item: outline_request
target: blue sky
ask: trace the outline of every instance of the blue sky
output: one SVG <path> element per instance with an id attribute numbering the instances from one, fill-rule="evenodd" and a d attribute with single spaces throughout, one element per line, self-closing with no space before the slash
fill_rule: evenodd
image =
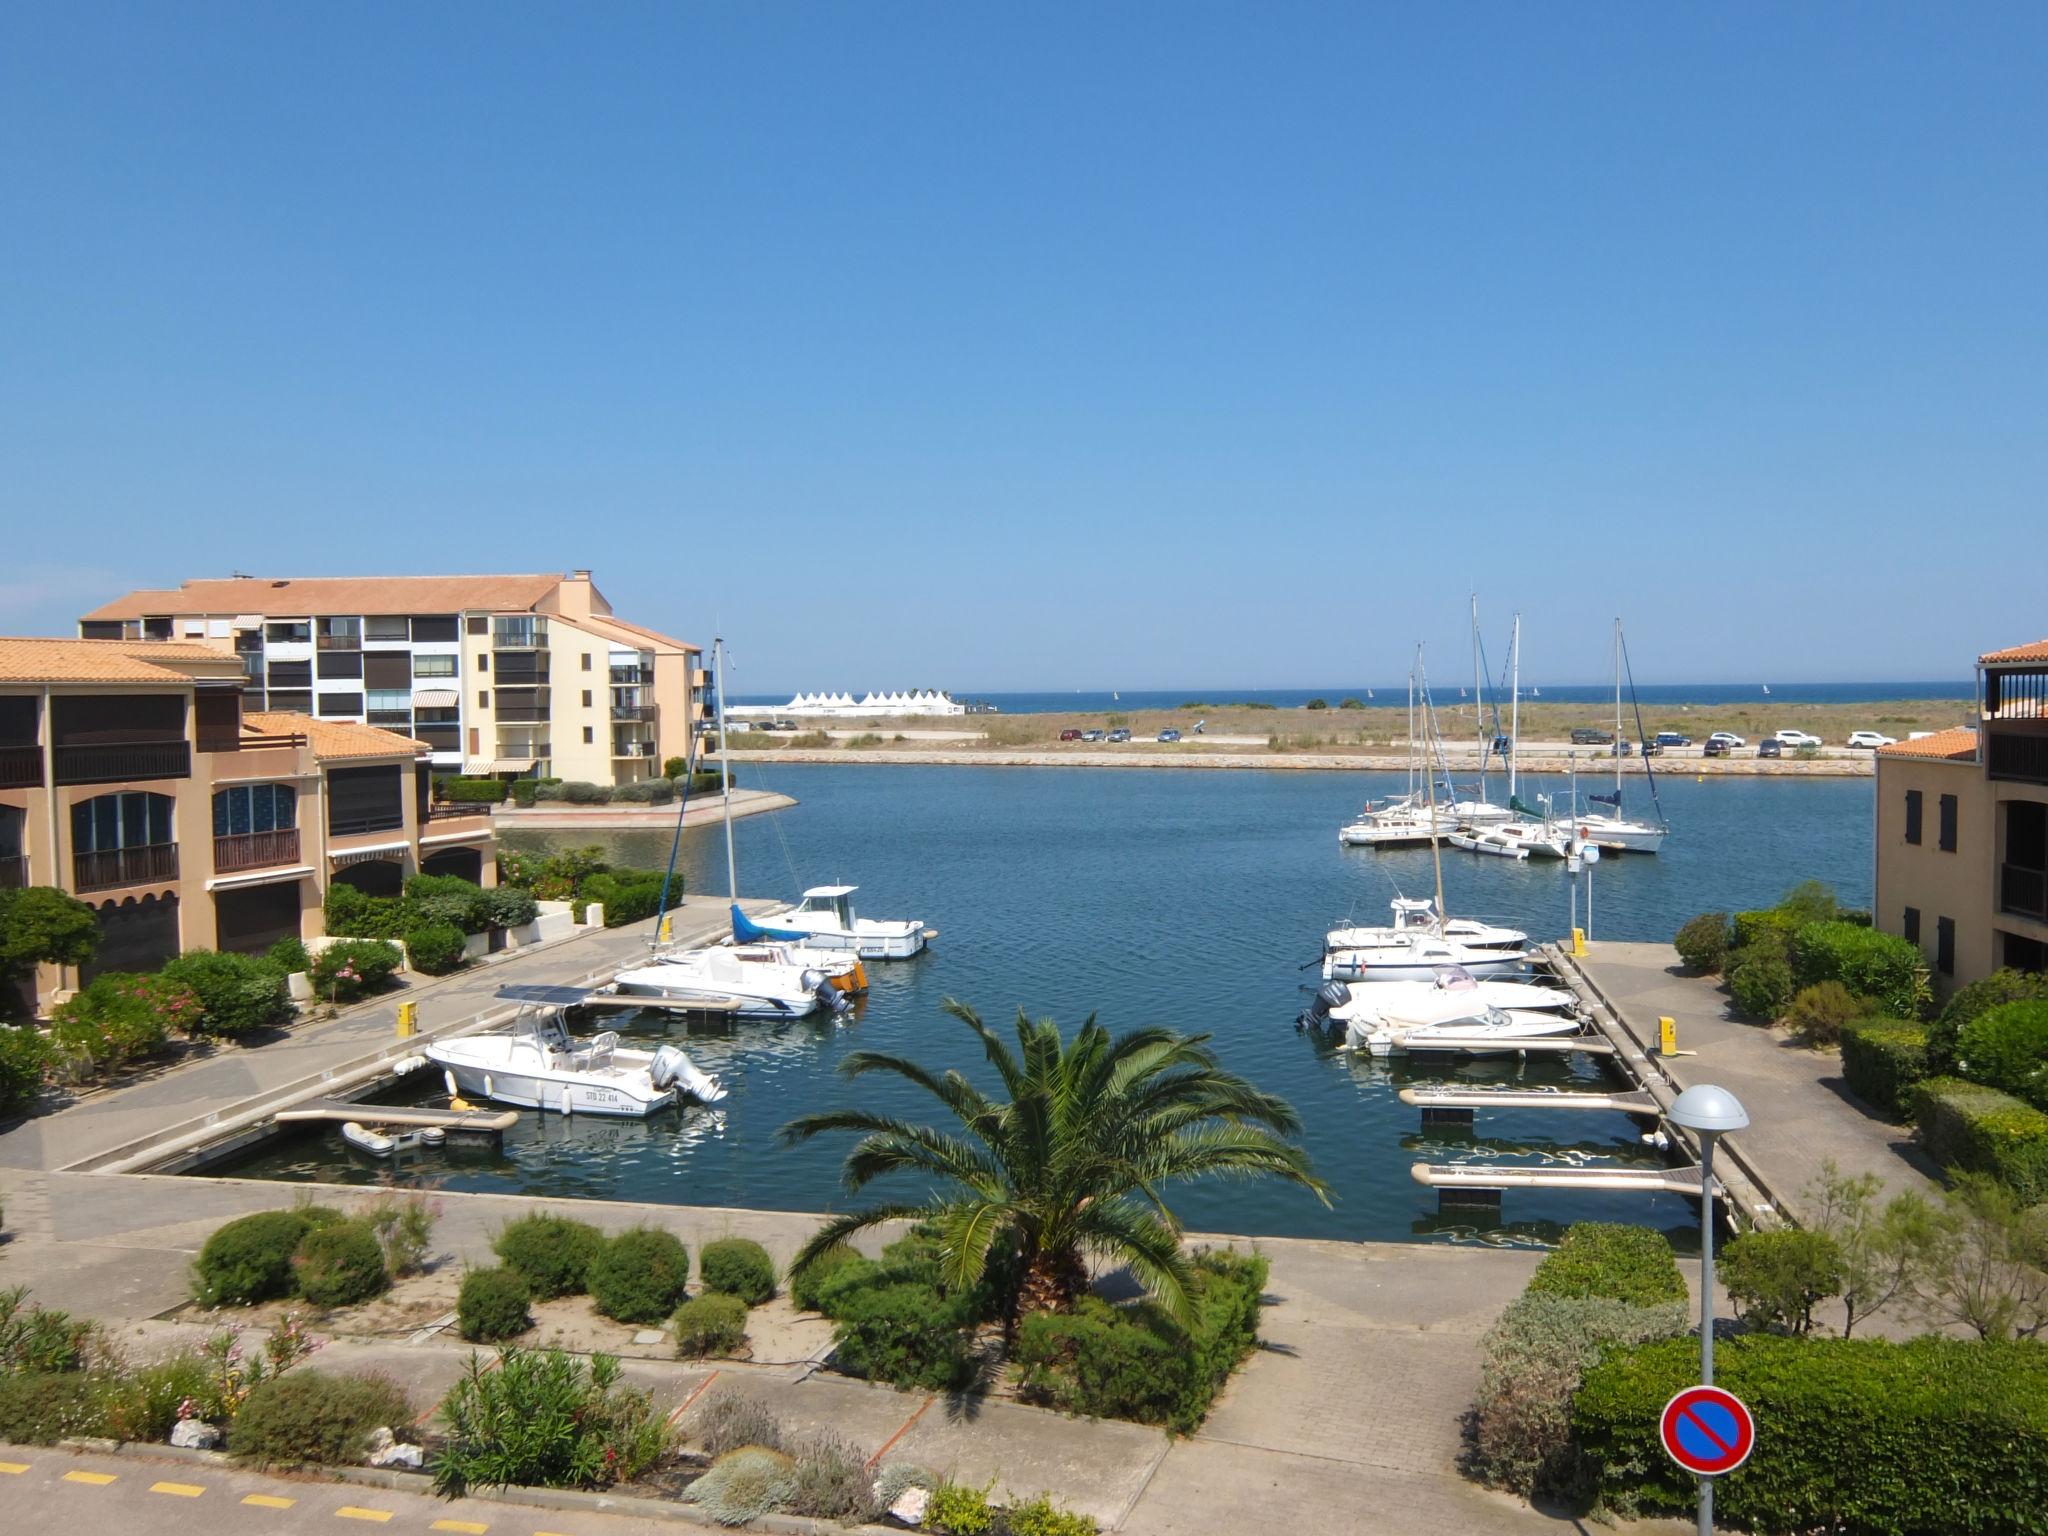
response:
<path id="1" fill-rule="evenodd" d="M 1961 676 L 1976 650 L 2048 635 L 2041 557 L 2048 476 L 2048 7 L 1056 4 L 119 5 L 21 2 L 0 10 L 0 632 L 57 632 L 106 595 L 187 575 L 592 567 L 622 614 L 694 637 L 728 634 L 746 687 L 1252 687 L 1400 676 L 1414 640 L 1463 655 L 1466 592 L 1478 587 L 1496 652 L 1511 607 L 1527 614 L 1531 666 L 1557 681 L 1605 676 L 1610 616 L 1624 615 L 1639 681 Z"/>

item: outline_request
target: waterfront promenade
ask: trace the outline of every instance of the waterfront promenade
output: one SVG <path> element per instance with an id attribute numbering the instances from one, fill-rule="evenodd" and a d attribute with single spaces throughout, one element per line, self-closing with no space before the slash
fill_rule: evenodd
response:
<path id="1" fill-rule="evenodd" d="M 1391 748 L 1319 751 L 1289 747 L 1256 751 L 1186 741 L 1178 743 L 1135 742 L 1112 748 L 1043 746 L 928 749 L 886 745 L 870 748 L 788 747 L 768 750 L 734 749 L 730 759 L 736 764 L 787 764 L 1146 768 L 1285 771 L 1405 771 L 1411 764 L 1405 751 Z M 1871 753 L 1841 754 L 1807 759 L 1710 758 L 1658 763 L 1656 773 L 1682 776 L 1820 778 L 1870 777 L 1875 772 Z M 1564 774 L 1570 765 L 1567 757 L 1524 753 L 1520 764 L 1523 774 Z M 1613 762 L 1580 760 L 1579 772 L 1596 789 L 1601 775 L 1612 776 Z M 1451 769 L 1470 772 L 1477 760 L 1469 753 L 1463 762 L 1452 752 Z M 1625 773 L 1640 775 L 1640 760 L 1630 759 L 1624 765 Z"/>
<path id="2" fill-rule="evenodd" d="M 673 800 L 667 804 L 608 803 L 604 805 L 581 807 L 561 802 L 541 803 L 529 808 L 504 803 L 494 809 L 494 828 L 499 834 L 529 830 L 621 830 L 674 829 L 678 812 Z M 731 810 L 735 820 L 797 805 L 795 798 L 775 792 L 734 788 Z M 716 792 L 693 795 L 681 816 L 685 830 L 721 823 L 723 816 L 723 798 Z"/>

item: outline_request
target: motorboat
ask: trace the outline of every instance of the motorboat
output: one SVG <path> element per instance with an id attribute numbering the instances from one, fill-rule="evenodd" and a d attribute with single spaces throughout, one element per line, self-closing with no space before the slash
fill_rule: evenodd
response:
<path id="1" fill-rule="evenodd" d="M 837 1016 L 850 1010 L 850 1003 L 823 971 L 768 958 L 746 959 L 746 947 L 712 946 L 661 953 L 645 964 L 618 972 L 609 991 L 617 997 L 641 997 L 684 1008 L 694 1005 L 747 1018 L 801 1019 L 823 1007 Z"/>
<path id="2" fill-rule="evenodd" d="M 1531 850 L 1496 827 L 1466 826 L 1449 834 L 1446 840 L 1451 846 L 1470 852 L 1527 861 Z"/>
<path id="3" fill-rule="evenodd" d="M 1516 950 L 1475 948 L 1419 930 L 1379 936 L 1375 941 L 1330 949 L 1323 958 L 1322 973 L 1325 980 L 1360 982 L 1430 981 L 1444 967 L 1460 967 L 1478 978 L 1516 972 L 1528 964 L 1528 955 Z"/>
<path id="4" fill-rule="evenodd" d="M 1378 1056 L 1435 1049 L 1454 1049 L 1463 1054 L 1511 1053 L 1526 1041 L 1575 1035 L 1583 1031 L 1582 1021 L 1571 1015 L 1548 1011 L 1505 1010 L 1489 1006 L 1454 1018 L 1413 1024 L 1389 1017 L 1376 1022 L 1361 1017 L 1347 1023 L 1345 1045 Z"/>
<path id="5" fill-rule="evenodd" d="M 858 887 L 847 885 L 827 885 L 806 890 L 795 908 L 757 921 L 743 913 L 736 902 L 731 907 L 732 935 L 741 945 L 770 941 L 791 941 L 817 947 L 851 951 L 862 959 L 896 959 L 913 957 L 924 948 L 929 934 L 921 919 L 880 920 L 857 917 L 851 900 Z"/>
<path id="6" fill-rule="evenodd" d="M 1325 951 L 1370 947 L 1387 940 L 1413 934 L 1424 934 L 1446 939 L 1466 948 L 1481 951 L 1522 951 L 1529 940 L 1524 931 L 1467 919 L 1441 920 L 1432 898 L 1396 897 L 1390 903 L 1393 919 L 1391 925 L 1339 927 L 1326 933 Z M 1455 958 L 1440 963 L 1459 964 Z"/>
<path id="7" fill-rule="evenodd" d="M 1363 1016 L 1425 1022 L 1460 1017 L 1484 1007 L 1521 1011 L 1578 1013 L 1578 998 L 1566 988 L 1525 981 L 1479 978 L 1463 967 L 1444 967 L 1428 980 L 1398 980 L 1360 986 L 1340 980 L 1326 981 L 1297 1019 L 1300 1027 L 1341 1026 Z"/>
<path id="8" fill-rule="evenodd" d="M 775 964 L 819 971 L 842 994 L 851 996 L 867 993 L 869 985 L 864 963 L 858 954 L 847 950 L 784 942 L 739 944 L 729 935 L 717 941 L 716 947 L 747 963 Z M 656 959 L 662 959 L 673 951 L 657 952 Z"/>
<path id="9" fill-rule="evenodd" d="M 1447 837 L 1458 824 L 1447 812 L 1432 813 L 1428 808 L 1411 804 L 1404 799 L 1381 807 L 1368 803 L 1357 819 L 1340 827 L 1339 840 L 1345 846 L 1392 848 L 1427 845 L 1434 837 Z"/>
<path id="10" fill-rule="evenodd" d="M 438 1126 L 394 1126 L 348 1121 L 341 1126 L 342 1139 L 349 1145 L 373 1157 L 388 1158 L 410 1152 L 437 1149 L 444 1145 L 447 1138 L 445 1130 Z"/>
<path id="11" fill-rule="evenodd" d="M 429 1061 L 443 1069 L 451 1096 L 475 1096 L 518 1107 L 573 1114 L 645 1118 L 687 1097 L 705 1104 L 723 1099 L 727 1093 L 717 1079 L 697 1068 L 681 1048 L 667 1043 L 652 1051 L 623 1048 L 616 1033 L 605 1032 L 588 1039 L 572 1038 L 557 1007 L 527 1004 L 507 1029 L 433 1041 L 424 1050 Z"/>

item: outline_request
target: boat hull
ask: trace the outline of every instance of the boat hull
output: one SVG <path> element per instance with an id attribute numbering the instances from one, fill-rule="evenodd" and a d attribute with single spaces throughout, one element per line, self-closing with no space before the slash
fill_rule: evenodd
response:
<path id="1" fill-rule="evenodd" d="M 624 1118 L 643 1118 L 675 1105 L 677 1097 L 675 1090 L 654 1091 L 647 1097 L 613 1084 L 543 1079 L 515 1071 L 491 1070 L 479 1064 L 435 1059 L 454 1079 L 459 1093 L 521 1108 L 537 1109 L 545 1112 Z"/>

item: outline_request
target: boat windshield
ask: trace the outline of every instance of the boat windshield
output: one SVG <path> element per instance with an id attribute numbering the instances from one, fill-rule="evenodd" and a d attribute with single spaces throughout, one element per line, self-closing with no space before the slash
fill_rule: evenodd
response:
<path id="1" fill-rule="evenodd" d="M 1449 991 L 1465 991 L 1475 989 L 1478 981 L 1465 967 L 1453 965 L 1441 968 L 1436 972 L 1436 984 L 1439 989 Z"/>

